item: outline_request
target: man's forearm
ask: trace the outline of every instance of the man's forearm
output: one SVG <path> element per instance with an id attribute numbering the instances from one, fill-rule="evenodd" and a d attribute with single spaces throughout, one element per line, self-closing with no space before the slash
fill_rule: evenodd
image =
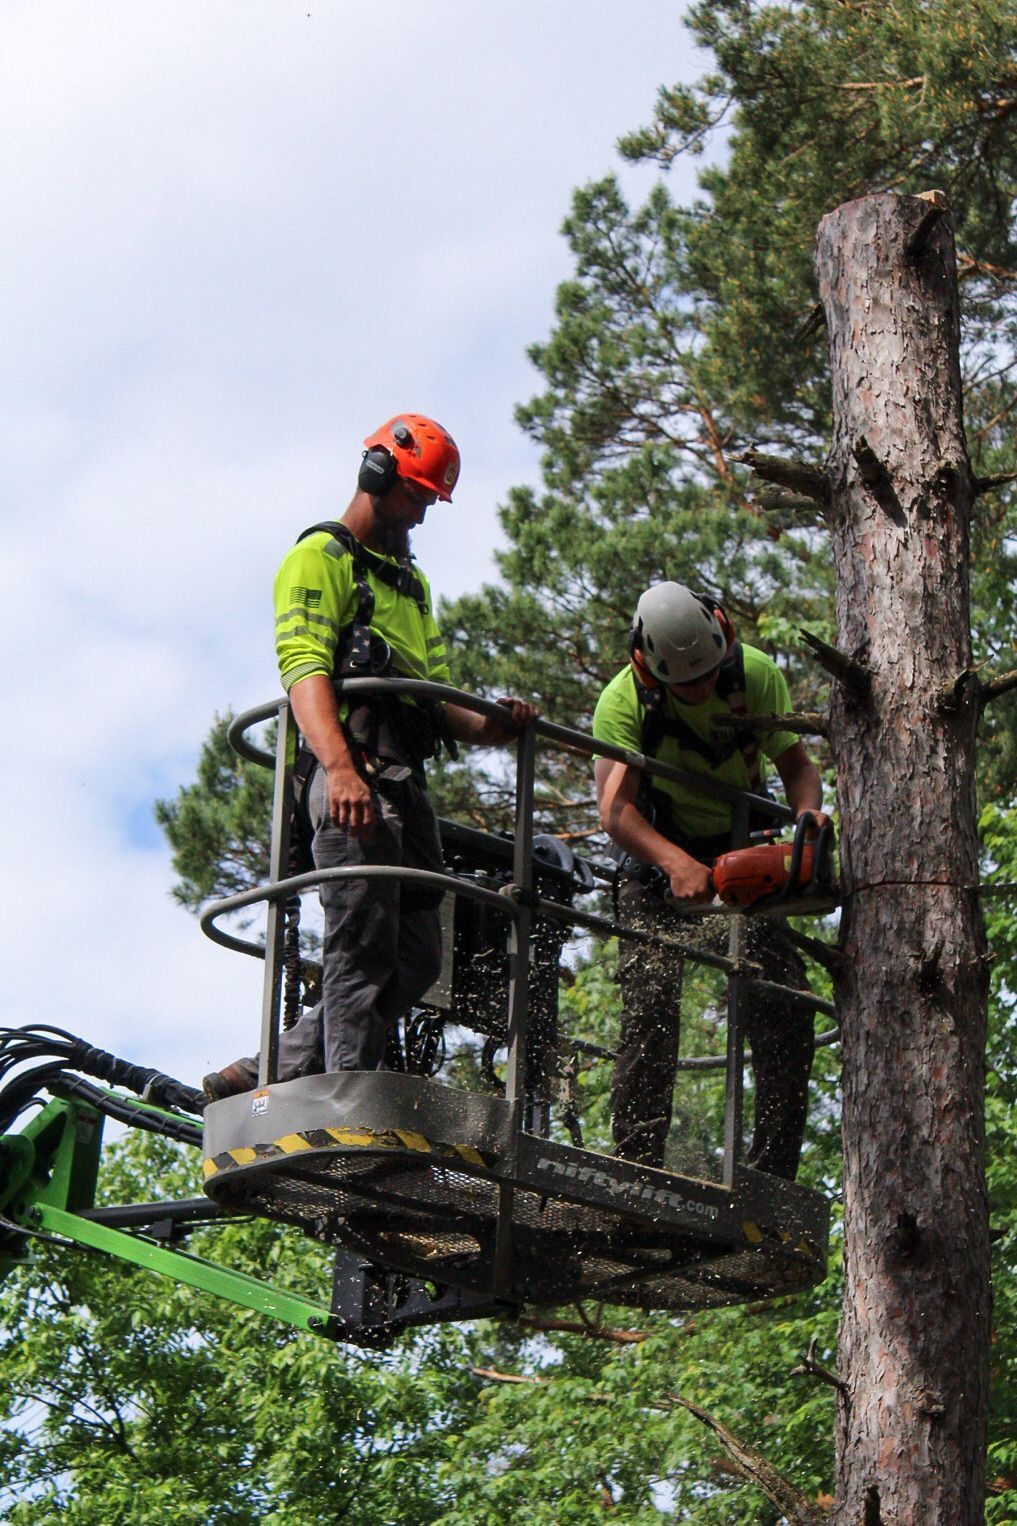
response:
<path id="1" fill-rule="evenodd" d="M 790 781 L 785 783 L 785 788 L 789 805 L 797 818 L 805 810 L 816 812 L 821 811 L 823 796 L 822 780 L 816 767 L 810 762 L 807 766 L 802 768 Z"/>
<path id="2" fill-rule="evenodd" d="M 633 803 L 620 800 L 602 819 L 602 825 L 615 844 L 625 852 L 644 863 L 653 864 L 669 873 L 690 856 L 655 829 Z"/>
<path id="3" fill-rule="evenodd" d="M 289 693 L 290 702 L 298 725 L 308 745 L 321 765 L 328 771 L 353 766 L 349 747 L 339 717 L 337 696 L 330 680 L 325 674 L 314 674 L 295 683 Z"/>
<path id="4" fill-rule="evenodd" d="M 450 703 L 444 705 L 446 723 L 449 731 L 455 739 L 468 745 L 477 740 L 483 726 L 484 717 L 461 706 Z"/>

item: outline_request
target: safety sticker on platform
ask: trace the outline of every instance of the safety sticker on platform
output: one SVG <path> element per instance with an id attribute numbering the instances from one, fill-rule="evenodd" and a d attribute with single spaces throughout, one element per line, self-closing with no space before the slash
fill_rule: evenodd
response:
<path id="1" fill-rule="evenodd" d="M 267 1088 L 260 1090 L 255 1090 L 252 1095 L 251 1115 L 254 1117 L 266 1115 L 269 1108 L 269 1092 Z"/>

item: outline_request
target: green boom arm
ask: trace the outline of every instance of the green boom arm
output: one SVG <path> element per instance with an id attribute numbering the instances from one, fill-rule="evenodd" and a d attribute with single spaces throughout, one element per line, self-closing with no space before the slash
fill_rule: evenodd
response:
<path id="1" fill-rule="evenodd" d="M 58 1098 L 49 1103 L 21 1133 L 0 1137 L 0 1278 L 30 1260 L 27 1247 L 32 1234 L 54 1235 L 71 1245 L 81 1245 L 238 1304 L 301 1330 L 332 1340 L 342 1339 L 342 1327 L 328 1308 L 301 1295 L 281 1290 L 255 1277 L 156 1242 L 153 1238 L 81 1216 L 93 1206 L 101 1151 L 103 1120 L 99 1111 L 77 1100 Z"/>

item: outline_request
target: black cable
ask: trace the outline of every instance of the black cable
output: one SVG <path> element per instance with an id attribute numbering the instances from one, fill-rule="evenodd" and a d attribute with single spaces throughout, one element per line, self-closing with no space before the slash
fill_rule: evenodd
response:
<path id="1" fill-rule="evenodd" d="M 136 1065 L 89 1044 L 66 1031 L 46 1025 L 29 1025 L 22 1029 L 0 1028 L 0 1132 L 6 1132 L 41 1088 L 51 1092 L 58 1081 L 65 1091 L 82 1097 L 109 1117 L 191 1144 L 201 1143 L 201 1129 L 191 1118 L 161 1119 L 126 1098 L 113 1098 L 67 1071 L 71 1068 L 138 1094 L 144 1101 L 199 1117 L 206 1101 L 198 1091 L 154 1069 Z M 45 1062 L 30 1069 L 18 1069 L 39 1058 Z"/>
<path id="2" fill-rule="evenodd" d="M 116 1121 L 196 1147 L 202 1147 L 203 1135 L 201 1126 L 183 1118 L 170 1117 L 152 1112 L 130 1098 L 113 1096 L 80 1077 L 66 1072 L 58 1072 L 46 1088 L 55 1094 L 76 1097 Z"/>
<path id="3" fill-rule="evenodd" d="M 70 1239 L 56 1235 L 44 1230 L 25 1226 L 0 1215 L 0 1229 L 21 1237 L 29 1237 L 41 1240 L 55 1245 L 63 1249 L 82 1249 L 91 1251 L 93 1247 L 83 1246 Z"/>
<path id="4" fill-rule="evenodd" d="M 6 1084 L 0 1092 L 0 1134 L 7 1133 L 14 1122 L 34 1099 L 39 1089 L 50 1090 L 50 1083 L 61 1074 L 60 1062 L 50 1062 L 20 1074 Z"/>

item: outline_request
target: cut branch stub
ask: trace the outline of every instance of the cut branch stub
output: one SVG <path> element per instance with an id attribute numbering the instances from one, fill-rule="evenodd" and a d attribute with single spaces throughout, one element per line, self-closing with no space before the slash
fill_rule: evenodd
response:
<path id="1" fill-rule="evenodd" d="M 917 264 L 924 256 L 929 246 L 931 235 L 947 210 L 945 202 L 941 205 L 931 205 L 906 243 L 905 253 L 907 260 Z"/>
<path id="2" fill-rule="evenodd" d="M 819 521 L 819 506 L 815 498 L 792 492 L 783 488 L 758 488 L 750 482 L 750 489 L 753 493 L 753 501 L 756 506 L 767 512 L 781 512 L 810 519 L 813 523 Z"/>
<path id="3" fill-rule="evenodd" d="M 849 1386 L 842 1377 L 816 1360 L 816 1349 L 819 1337 L 812 1335 L 807 1353 L 801 1359 L 800 1364 L 791 1369 L 790 1376 L 810 1376 L 815 1377 L 833 1387 L 847 1402 L 849 1398 Z"/>
<path id="4" fill-rule="evenodd" d="M 799 627 L 800 635 L 822 667 L 858 698 L 864 698 L 870 692 L 872 675 L 868 667 L 824 641 L 806 628 Z"/>
<path id="5" fill-rule="evenodd" d="M 825 470 L 807 463 L 772 456 L 754 449 L 750 449 L 734 459 L 741 464 L 747 465 L 762 479 L 803 495 L 824 507 L 829 504 L 831 495 L 830 484 Z"/>
<path id="6" fill-rule="evenodd" d="M 1017 670 L 1012 670 L 995 679 L 982 683 L 980 691 L 980 702 L 983 707 L 991 701 L 1017 688 Z"/>
<path id="7" fill-rule="evenodd" d="M 859 475 L 867 487 L 874 488 L 889 482 L 889 474 L 872 449 L 864 435 L 861 435 L 855 444 L 852 452 L 859 469 Z"/>
<path id="8" fill-rule="evenodd" d="M 826 317 L 821 303 L 816 303 L 805 318 L 795 330 L 792 336 L 792 343 L 797 344 L 812 340 L 825 329 Z"/>
<path id="9" fill-rule="evenodd" d="M 956 711 L 964 702 L 967 696 L 977 697 L 979 705 L 984 704 L 981 682 L 976 668 L 967 667 L 939 689 L 935 697 L 935 705 L 937 709 L 947 712 Z"/>
<path id="10" fill-rule="evenodd" d="M 828 718 L 824 713 L 816 712 L 791 712 L 775 714 L 741 715 L 731 714 L 713 717 L 713 730 L 728 735 L 738 735 L 760 731 L 784 730 L 802 735 L 824 737 L 828 735 Z"/>
<path id="11" fill-rule="evenodd" d="M 936 697 L 937 707 L 945 711 L 954 711 L 970 696 L 974 697 L 980 709 L 984 709 L 991 701 L 1017 689 L 1017 670 L 1012 670 L 989 680 L 982 680 L 976 668 L 968 667 L 960 672 L 939 690 Z"/>
<path id="12" fill-rule="evenodd" d="M 860 478 L 874 500 L 895 524 L 902 528 L 906 526 L 907 520 L 896 493 L 888 470 L 871 447 L 866 437 L 863 433 L 852 446 L 852 455 L 858 467 Z"/>

